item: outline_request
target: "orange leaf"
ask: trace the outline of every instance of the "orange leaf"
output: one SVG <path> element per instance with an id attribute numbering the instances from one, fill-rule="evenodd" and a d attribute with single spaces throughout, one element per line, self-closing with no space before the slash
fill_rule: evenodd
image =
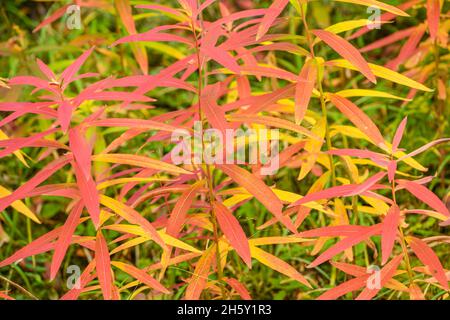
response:
<path id="1" fill-rule="evenodd" d="M 407 237 L 407 240 L 411 248 L 422 263 L 428 267 L 431 273 L 442 286 L 447 290 L 449 289 L 448 282 L 444 269 L 436 254 L 434 252 L 426 243 L 419 239 L 414 237 Z"/>
<path id="2" fill-rule="evenodd" d="M 72 239 L 72 236 L 79 222 L 80 217 L 83 209 L 83 202 L 79 201 L 73 208 L 61 230 L 60 237 L 59 235 L 58 239 L 55 244 L 55 249 L 50 268 L 50 279 L 53 280 L 57 273 Z"/>
<path id="3" fill-rule="evenodd" d="M 364 75 L 368 79 L 372 82 L 376 84 L 376 78 L 370 68 L 368 64 L 362 56 L 360 52 L 355 48 L 347 41 L 339 36 L 331 32 L 324 30 L 312 30 L 311 32 L 322 40 L 345 59 L 348 61 Z"/>
<path id="4" fill-rule="evenodd" d="M 288 227 L 292 232 L 296 232 L 296 229 L 291 220 L 287 217 L 282 215 L 282 211 L 283 205 L 279 199 L 272 190 L 261 180 L 247 171 L 235 165 L 218 165 L 216 166 L 226 174 L 238 184 L 243 187 L 264 205 L 277 219 Z"/>
<path id="5" fill-rule="evenodd" d="M 247 238 L 241 226 L 238 221 L 229 210 L 229 209 L 222 204 L 214 201 L 214 212 L 217 218 L 220 227 L 223 232 L 229 241 L 231 245 L 242 258 L 249 268 L 251 268 L 251 257 L 250 250 Z"/>
<path id="6" fill-rule="evenodd" d="M 203 186 L 203 180 L 195 183 L 190 188 L 183 192 L 183 193 L 177 201 L 173 210 L 171 213 L 167 223 L 167 227 L 166 232 L 170 235 L 176 237 L 179 233 L 186 219 L 186 215 L 194 200 L 198 190 Z"/>
<path id="7" fill-rule="evenodd" d="M 252 245 L 250 248 L 252 257 L 253 257 L 263 264 L 305 285 L 311 289 L 311 286 L 305 278 L 294 268 L 290 265 L 284 261 L 269 253 L 257 247 Z"/>
<path id="8" fill-rule="evenodd" d="M 382 148 L 385 147 L 384 139 L 376 125 L 372 121 L 370 118 L 353 103 L 349 100 L 338 95 L 329 93 L 329 97 L 331 101 L 344 115 L 348 117 L 350 121 L 364 133 L 377 145 Z"/>
<path id="9" fill-rule="evenodd" d="M 105 300 L 112 300 L 112 274 L 111 269 L 110 256 L 106 242 L 100 230 L 97 234 L 95 249 L 95 259 L 97 274 L 102 292 Z"/>
<path id="10" fill-rule="evenodd" d="M 200 296 L 207 283 L 209 272 L 216 253 L 216 246 L 217 245 L 213 244 L 205 251 L 198 261 L 195 268 L 194 273 L 190 280 L 186 290 L 185 297 L 186 299 L 191 300 L 199 299 Z"/>
<path id="11" fill-rule="evenodd" d="M 171 292 L 170 291 L 166 289 L 163 285 L 144 271 L 135 267 L 132 265 L 116 261 L 112 261 L 111 264 L 121 270 L 125 272 L 146 285 L 161 292 L 166 293 L 166 294 Z"/>
<path id="12" fill-rule="evenodd" d="M 400 218 L 400 211 L 399 207 L 395 204 L 393 204 L 387 213 L 382 225 L 381 237 L 382 259 L 383 266 L 387 261 L 392 251 L 394 245 Z"/>

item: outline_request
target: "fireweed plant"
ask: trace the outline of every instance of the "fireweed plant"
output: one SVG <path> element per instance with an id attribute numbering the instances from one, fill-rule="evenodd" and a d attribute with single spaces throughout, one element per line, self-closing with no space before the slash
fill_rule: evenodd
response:
<path id="1" fill-rule="evenodd" d="M 449 21 L 446 3 L 438 0 L 415 0 L 393 5 L 373 0 L 338 0 L 324 3 L 298 0 L 278 0 L 268 3 L 187 0 L 140 3 L 118 0 L 113 5 L 107 1 L 76 1 L 54 10 L 33 32 L 44 33 L 74 5 L 87 12 L 105 11 L 116 17 L 117 38 L 108 43 L 90 43 L 79 57 L 52 69 L 44 60 L 25 57 L 23 34 L 16 37 L 22 58 L 36 66 L 30 74 L 1 79 L 2 92 L 25 90 L 20 94 L 5 94 L 0 105 L 0 156 L 3 163 L 14 161 L 19 171 L 2 169 L 0 184 L 0 232 L 3 240 L 0 249 L 0 298 L 121 299 L 243 299 L 262 298 L 319 299 L 449 299 L 448 243 L 449 208 L 431 189 L 442 196 L 448 186 L 446 147 L 448 142 L 447 70 Z M 407 121 L 424 103 L 436 121 L 430 125 L 437 135 L 435 139 L 422 142 Z M 314 20 L 332 7 L 337 10 L 358 7 L 382 12 L 375 20 L 366 15 L 328 25 Z M 115 60 L 122 64 L 125 76 L 113 76 L 105 66 L 94 71 L 89 60 L 125 56 L 128 49 L 132 54 Z M 437 153 L 432 173 L 415 158 L 429 151 Z M 46 288 L 56 286 L 53 295 L 36 296 L 31 283 L 39 280 Z M 169 110 L 163 106 L 179 95 L 185 103 Z M 152 18 L 151 29 L 138 33 L 137 25 Z M 164 57 L 152 70 L 151 57 Z M 414 15 L 419 17 L 419 25 L 407 24 Z M 15 224 L 26 224 L 26 235 L 16 228 Z M 411 27 L 399 31 L 398 20 Z M 57 212 L 48 219 L 45 207 Z M 265 166 L 275 164 L 274 170 L 262 170 Z M 204 160 L 206 150 L 211 161 Z"/>

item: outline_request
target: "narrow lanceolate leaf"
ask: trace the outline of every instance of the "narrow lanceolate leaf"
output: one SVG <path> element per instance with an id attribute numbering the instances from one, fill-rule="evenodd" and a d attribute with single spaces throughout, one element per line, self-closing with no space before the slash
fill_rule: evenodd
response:
<path id="1" fill-rule="evenodd" d="M 67 4 L 58 9 L 54 12 L 48 17 L 41 22 L 32 32 L 34 33 L 38 31 L 45 26 L 55 21 L 61 17 L 66 13 L 69 6 L 69 4 Z"/>
<path id="2" fill-rule="evenodd" d="M 449 290 L 448 281 L 443 267 L 437 256 L 434 252 L 426 243 L 419 239 L 414 237 L 407 237 L 407 240 L 411 248 L 422 263 L 428 267 L 431 273 L 438 282 L 447 290 Z"/>
<path id="3" fill-rule="evenodd" d="M 399 84 L 407 86 L 411 88 L 429 92 L 434 91 L 427 87 L 422 84 L 407 77 L 388 68 L 369 63 L 369 67 L 376 76 Z M 348 69 L 357 70 L 351 63 L 343 59 L 338 59 L 336 60 L 328 61 L 327 64 L 337 66 Z"/>
<path id="4" fill-rule="evenodd" d="M 92 47 L 86 51 L 81 55 L 68 67 L 61 73 L 60 80 L 63 85 L 66 85 L 70 83 L 73 79 L 73 78 L 85 61 L 93 51 L 94 47 Z"/>
<path id="5" fill-rule="evenodd" d="M 400 124 L 397 129 L 392 142 L 392 153 L 395 153 L 397 150 L 401 140 L 403 136 L 404 130 L 406 126 L 407 121 L 407 117 L 405 117 Z"/>
<path id="6" fill-rule="evenodd" d="M 227 117 L 229 121 L 236 122 L 243 122 L 257 124 L 261 124 L 274 127 L 293 131 L 299 133 L 316 140 L 322 141 L 322 139 L 310 131 L 292 122 L 287 120 L 269 116 L 263 116 L 240 114 L 234 114 Z"/>
<path id="7" fill-rule="evenodd" d="M 27 193 L 31 191 L 37 187 L 41 183 L 60 169 L 70 162 L 72 156 L 63 156 L 53 161 L 46 166 L 33 177 L 9 195 L 4 197 L 0 199 L 0 212 L 10 205 L 15 201 L 26 197 Z"/>
<path id="8" fill-rule="evenodd" d="M 113 281 L 111 269 L 110 256 L 107 245 L 106 241 L 100 230 L 97 234 L 95 249 L 95 259 L 97 274 L 100 284 L 101 289 L 105 300 L 112 300 L 112 282 Z"/>
<path id="9" fill-rule="evenodd" d="M 55 244 L 55 249 L 50 268 L 50 279 L 52 280 L 55 278 L 61 264 L 68 248 L 71 242 L 73 234 L 79 222 L 80 217 L 83 209 L 83 202 L 79 201 L 72 210 L 63 226 L 59 237 Z"/>
<path id="10" fill-rule="evenodd" d="M 389 93 L 382 91 L 373 90 L 367 89 L 347 89 L 336 92 L 337 96 L 338 95 L 345 98 L 354 97 L 370 97 L 385 98 L 396 99 L 404 101 L 411 101 L 411 99 L 404 98 L 399 96 L 393 95 Z"/>
<path id="11" fill-rule="evenodd" d="M 297 236 L 302 237 L 332 237 L 351 236 L 355 236 L 359 234 L 369 230 L 367 226 L 351 225 L 341 225 L 337 226 L 333 226 L 323 227 L 319 228 L 298 233 Z"/>
<path id="12" fill-rule="evenodd" d="M 82 197 L 83 202 L 88 211 L 93 223 L 97 227 L 99 226 L 100 218 L 100 207 L 98 191 L 95 182 L 91 176 L 87 177 L 81 172 L 81 168 L 77 163 L 73 163 L 73 166 L 75 173 L 78 188 Z"/>
<path id="13" fill-rule="evenodd" d="M 22 201 L 18 200 L 15 201 L 11 203 L 11 205 L 14 209 L 21 213 L 35 222 L 39 224 L 41 223 L 39 219 L 34 212 L 31 211 Z M 0 185 L 0 197 L 2 198 L 7 196 L 11 194 L 11 192 L 7 189 Z"/>
<path id="14" fill-rule="evenodd" d="M 394 6 L 385 3 L 380 1 L 374 0 L 335 0 L 333 1 L 342 2 L 356 4 L 365 6 L 378 8 L 396 15 L 403 16 L 409 16 L 408 14 Z"/>
<path id="15" fill-rule="evenodd" d="M 91 177 L 91 149 L 88 143 L 84 137 L 82 131 L 80 127 L 76 127 L 69 131 L 69 140 L 70 148 L 73 154 L 75 159 L 79 166 L 81 171 L 86 179 Z"/>
<path id="16" fill-rule="evenodd" d="M 19 151 L 15 151 L 14 154 L 19 160 L 21 162 L 27 167 L 29 167 L 29 166 L 24 157 L 22 151 L 18 150 Z M 3 140 L 9 140 L 8 134 L 7 136 L 1 129 L 0 131 L 0 141 Z"/>
<path id="17" fill-rule="evenodd" d="M 380 286 L 370 286 L 368 285 L 365 288 L 358 296 L 355 300 L 369 300 L 373 298 L 381 289 L 381 288 L 385 286 L 388 281 L 390 281 L 395 274 L 403 258 L 403 253 L 394 258 L 381 269 L 380 282 Z M 369 277 L 367 285 L 369 284 L 370 279 Z"/>
<path id="18" fill-rule="evenodd" d="M 268 9 L 266 14 L 264 16 L 259 26 L 256 37 L 256 40 L 258 40 L 264 36 L 267 32 L 276 19 L 281 13 L 286 6 L 288 4 L 289 0 L 275 0 Z"/>
<path id="19" fill-rule="evenodd" d="M 393 204 L 387 213 L 383 221 L 382 226 L 381 237 L 382 259 L 383 266 L 388 260 L 393 248 L 395 241 L 397 233 L 400 217 L 400 211 L 399 207 L 395 204 Z"/>
<path id="20" fill-rule="evenodd" d="M 199 299 L 202 292 L 206 285 L 211 266 L 215 257 L 216 251 L 216 244 L 213 244 L 205 251 L 198 261 L 195 268 L 194 273 L 190 280 L 186 289 L 185 298 L 188 300 L 194 300 Z"/>
<path id="21" fill-rule="evenodd" d="M 198 181 L 183 193 L 177 201 L 173 210 L 170 215 L 167 224 L 166 233 L 172 236 L 177 237 L 185 222 L 187 215 L 187 213 L 195 199 L 196 195 L 198 191 L 203 185 L 204 181 Z"/>
<path id="22" fill-rule="evenodd" d="M 204 91 L 201 98 L 201 108 L 205 115 L 208 121 L 212 127 L 221 131 L 223 135 L 225 135 L 225 131 L 228 126 L 225 117 L 225 113 L 223 109 L 217 103 L 219 85 L 213 85 L 211 86 L 207 86 Z"/>
<path id="23" fill-rule="evenodd" d="M 417 198 L 428 205 L 432 208 L 450 218 L 450 213 L 448 209 L 442 201 L 432 192 L 422 185 L 412 181 L 402 180 L 398 180 L 398 184 L 406 189 Z"/>
<path id="24" fill-rule="evenodd" d="M 336 197 L 351 196 L 357 195 L 362 193 L 366 191 L 384 177 L 387 174 L 384 172 L 379 172 L 366 180 L 364 183 L 358 184 L 351 184 L 339 186 L 332 187 L 327 189 L 307 194 L 302 198 L 293 203 L 289 207 L 301 205 L 309 202 L 314 201 Z"/>
<path id="25" fill-rule="evenodd" d="M 101 204 L 111 209 L 117 214 L 129 222 L 141 226 L 145 231 L 149 237 L 161 246 L 165 247 L 164 242 L 153 225 L 136 211 L 130 207 L 114 199 L 104 195 L 100 195 L 100 200 Z"/>
<path id="26" fill-rule="evenodd" d="M 219 224 L 220 228 L 226 237 L 229 241 L 231 245 L 245 262 L 250 269 L 251 267 L 251 257 L 249 244 L 246 236 L 239 222 L 229 210 L 227 207 L 220 203 L 214 201 L 213 209 Z"/>
<path id="27" fill-rule="evenodd" d="M 243 300 L 252 300 L 252 299 L 246 287 L 240 282 L 236 279 L 232 278 L 225 278 L 224 281 L 232 287 L 240 296 Z"/>
<path id="28" fill-rule="evenodd" d="M 92 156 L 92 160 L 95 161 L 106 162 L 120 164 L 124 164 L 146 168 L 154 169 L 172 173 L 177 174 L 190 174 L 191 172 L 168 163 L 158 160 L 143 156 L 134 155 L 126 154 L 100 154 Z"/>
<path id="29" fill-rule="evenodd" d="M 317 75 L 317 69 L 315 64 L 309 59 L 303 66 L 299 75 L 299 79 L 296 84 L 295 91 L 295 123 L 300 124 L 304 117 L 306 113 L 307 109 L 314 87 Z"/>
<path id="30" fill-rule="evenodd" d="M 217 165 L 220 170 L 221 170 L 239 185 L 243 187 L 258 200 L 281 222 L 287 226 L 292 232 L 296 232 L 296 229 L 292 222 L 289 218 L 282 215 L 283 205 L 279 199 L 272 190 L 261 180 L 247 171 L 235 165 Z"/>
<path id="31" fill-rule="evenodd" d="M 58 116 L 58 120 L 62 129 L 64 133 L 65 132 L 67 131 L 70 125 L 72 114 L 73 108 L 72 104 L 68 101 L 65 100 L 60 102 L 57 112 Z"/>
<path id="32" fill-rule="evenodd" d="M 428 27 L 430 32 L 430 36 L 433 41 L 436 37 L 438 32 L 439 27 L 440 5 L 440 1 L 438 0 L 427 0 L 427 6 L 426 4 L 427 12 L 427 17 Z"/>
<path id="33" fill-rule="evenodd" d="M 252 257 L 268 267 L 281 273 L 305 285 L 310 288 L 312 287 L 305 278 L 293 267 L 284 261 L 269 253 L 255 246 L 250 246 L 251 253 Z"/>
<path id="34" fill-rule="evenodd" d="M 61 228 L 56 228 L 49 232 L 36 239 L 24 247 L 15 252 L 14 254 L 0 262 L 0 268 L 11 264 L 15 262 L 33 255 L 40 253 L 45 252 L 53 248 L 51 242 L 57 238 L 61 232 Z"/>
<path id="35" fill-rule="evenodd" d="M 312 33 L 318 37 L 327 44 L 335 51 L 348 61 L 354 66 L 368 79 L 372 82 L 376 84 L 376 78 L 370 68 L 368 64 L 362 56 L 360 52 L 347 41 L 341 37 L 331 32 L 323 30 L 313 30 Z"/>
<path id="36" fill-rule="evenodd" d="M 87 123 L 89 126 L 108 127 L 127 127 L 135 129 L 160 130 L 171 132 L 177 130 L 177 127 L 172 126 L 164 123 L 152 120 L 141 119 L 121 118 L 108 118 L 106 119 L 102 119 L 91 121 Z"/>
<path id="37" fill-rule="evenodd" d="M 330 100 L 342 113 L 348 117 L 350 121 L 364 133 L 377 145 L 382 148 L 385 146 L 384 139 L 376 125 L 372 121 L 366 114 L 357 107 L 354 103 L 347 99 L 335 94 L 329 94 Z"/>
<path id="38" fill-rule="evenodd" d="M 114 266 L 130 275 L 139 281 L 150 287 L 163 293 L 170 293 L 170 291 L 164 287 L 164 286 L 151 276 L 144 271 L 135 267 L 132 265 L 116 261 L 112 261 L 111 264 Z"/>
<path id="39" fill-rule="evenodd" d="M 365 286 L 366 286 L 367 279 L 370 275 L 366 275 L 364 276 L 355 278 L 347 281 L 329 290 L 323 294 L 318 297 L 317 300 L 334 300 L 350 292 L 355 291 Z"/>
<path id="40" fill-rule="evenodd" d="M 314 267 L 330 259 L 336 255 L 340 253 L 346 249 L 351 247 L 377 234 L 380 234 L 382 226 L 381 224 L 377 224 L 367 228 L 366 230 L 355 235 L 347 237 L 331 247 L 324 252 L 309 265 L 308 268 Z"/>

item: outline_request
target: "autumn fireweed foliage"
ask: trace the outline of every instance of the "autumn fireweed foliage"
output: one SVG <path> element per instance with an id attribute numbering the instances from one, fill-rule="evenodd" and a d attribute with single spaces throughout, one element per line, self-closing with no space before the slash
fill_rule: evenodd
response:
<path id="1" fill-rule="evenodd" d="M 387 100 L 395 107 L 388 110 L 395 113 L 422 95 L 436 96 L 435 112 L 445 122 L 446 75 L 448 20 L 440 19 L 442 3 L 436 0 L 410 1 L 394 6 L 373 0 L 338 0 L 336 6 L 373 6 L 385 12 L 378 21 L 356 18 L 318 29 L 310 18 L 311 2 L 276 0 L 265 8 L 237 9 L 226 2 L 185 0 L 172 7 L 163 3 L 132 6 L 125 0 L 115 1 L 114 8 L 128 35 L 118 39 L 107 48 L 91 47 L 56 75 L 43 60 L 36 60 L 41 75 L 13 77 L 5 83 L 8 87 L 31 86 L 34 90 L 21 101 L 0 102 L 1 161 L 20 161 L 29 171 L 40 162 L 45 166 L 17 186 L 5 179 L 0 186 L 2 220 L 11 221 L 9 215 L 20 213 L 29 225 L 44 222 L 36 211 L 40 202 L 64 201 L 63 220 L 45 225 L 47 232 L 34 238 L 0 262 L 1 271 L 11 272 L 38 255 L 47 257 L 45 268 L 49 282 L 68 279 L 67 266 L 80 266 L 82 275 L 62 292 L 60 299 L 128 299 L 144 293 L 150 298 L 179 299 L 220 299 L 272 297 L 273 279 L 295 292 L 290 298 L 325 299 L 349 298 L 364 299 L 447 299 L 450 274 L 431 246 L 449 240 L 444 235 L 427 238 L 409 223 L 411 217 L 426 218 L 442 235 L 450 221 L 450 213 L 444 202 L 426 186 L 436 177 L 414 158 L 450 141 L 443 136 L 447 125 L 439 126 L 438 138 L 410 151 L 402 148 L 404 134 L 413 129 L 405 116 L 393 132 L 377 125 L 359 102 Z M 174 133 L 184 130 L 205 148 L 212 142 L 194 130 L 197 123 L 202 131 L 215 129 L 225 137 L 228 129 L 277 129 L 279 142 L 278 169 L 270 175 L 260 174 L 264 163 L 174 161 L 174 147 L 186 151 L 186 141 L 173 140 Z M 129 46 L 142 73 L 122 77 L 80 71 L 96 51 L 114 50 Z M 381 38 L 359 50 L 355 41 L 370 31 L 375 23 L 395 25 L 396 18 L 408 19 L 410 9 L 425 11 L 425 20 L 419 25 Z M 158 99 L 151 96 L 159 90 L 189 96 L 190 104 L 146 118 L 149 108 L 157 109 Z M 157 13 L 171 21 L 138 34 L 132 13 Z M 170 52 L 172 64 L 153 70 L 147 69 L 152 50 L 147 53 L 145 43 L 151 43 L 150 48 Z M 385 65 L 369 62 L 361 53 L 388 47 L 393 58 Z M 35 296 L 14 282 L 0 297 Z M 41 119 L 40 125 L 30 125 L 24 138 L 14 133 L 13 124 L 24 117 L 23 126 Z M 58 10 L 36 29 L 46 28 L 65 11 Z M 291 63 L 278 63 L 277 54 L 291 55 Z M 36 147 L 40 150 L 37 160 L 26 154 Z M 404 87 L 411 91 L 407 98 L 395 93 Z M 133 142 L 144 137 L 145 143 L 134 148 Z M 409 37 L 400 48 L 395 42 Z M 39 272 L 33 259 L 32 272 Z M 283 260 L 282 251 L 292 252 Z M 258 142 L 268 136 L 256 135 Z M 145 255 L 145 264 L 138 262 Z"/>

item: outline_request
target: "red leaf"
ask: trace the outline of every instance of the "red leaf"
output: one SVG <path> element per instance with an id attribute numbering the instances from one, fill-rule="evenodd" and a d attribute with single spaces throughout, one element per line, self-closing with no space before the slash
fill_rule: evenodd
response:
<path id="1" fill-rule="evenodd" d="M 438 32 L 439 27 L 440 5 L 440 1 L 438 0 L 427 0 L 426 9 L 427 7 L 427 20 L 431 38 L 433 41 L 436 37 Z"/>
<path id="2" fill-rule="evenodd" d="M 448 281 L 443 267 L 437 256 L 434 252 L 426 243 L 419 239 L 414 237 L 407 237 L 407 240 L 411 248 L 422 263 L 428 267 L 431 273 L 442 286 L 447 290 L 449 290 Z"/>
<path id="3" fill-rule="evenodd" d="M 232 278 L 224 278 L 224 281 L 230 285 L 240 296 L 243 300 L 252 300 L 252 299 L 248 291 L 245 286 L 236 279 Z"/>
<path id="4" fill-rule="evenodd" d="M 86 179 L 91 178 L 91 147 L 83 136 L 80 126 L 69 130 L 69 142 L 70 148 L 79 167 L 83 173 L 83 174 Z"/>
<path id="5" fill-rule="evenodd" d="M 37 186 L 48 178 L 71 161 L 71 155 L 65 155 L 53 161 L 46 166 L 40 171 L 32 178 L 9 195 L 0 199 L 0 212 L 10 205 L 14 201 L 24 198 L 30 192 L 37 187 Z"/>
<path id="6" fill-rule="evenodd" d="M 81 169 L 77 163 L 73 163 L 73 165 L 79 190 L 82 197 L 82 200 L 90 215 L 93 223 L 96 228 L 99 226 L 100 206 L 98 192 L 95 181 L 90 175 L 87 179 L 81 171 Z"/>
<path id="7" fill-rule="evenodd" d="M 309 265 L 308 264 L 308 268 L 312 268 L 330 259 L 341 252 L 348 248 L 361 242 L 377 234 L 381 233 L 382 224 L 377 224 L 366 228 L 366 230 L 355 235 L 347 237 L 331 247 L 324 252 Z"/>
<path id="8" fill-rule="evenodd" d="M 50 279 L 53 280 L 57 273 L 72 239 L 72 236 L 79 222 L 80 217 L 83 209 L 83 205 L 81 201 L 79 201 L 72 210 L 67 219 L 65 223 L 62 227 L 59 237 L 55 244 L 55 249 L 50 268 Z"/>
<path id="9" fill-rule="evenodd" d="M 395 204 L 393 204 L 387 213 L 383 221 L 382 225 L 381 237 L 382 259 L 383 266 L 388 260 L 393 248 L 395 241 L 400 218 L 400 211 L 399 207 Z"/>
<path id="10" fill-rule="evenodd" d="M 307 109 L 312 93 L 316 79 L 317 75 L 317 70 L 314 64 L 309 61 L 304 64 L 300 73 L 298 82 L 296 83 L 295 92 L 295 123 L 300 124 L 306 113 Z"/>
<path id="11" fill-rule="evenodd" d="M 185 222 L 188 210 L 189 210 L 195 198 L 198 191 L 203 185 L 203 181 L 199 181 L 194 184 L 181 195 L 178 199 L 173 210 L 170 215 L 167 224 L 167 228 L 166 233 L 174 237 L 177 237 Z"/>
<path id="12" fill-rule="evenodd" d="M 216 166 L 226 174 L 238 184 L 243 187 L 258 200 L 281 222 L 287 226 L 292 232 L 296 232 L 296 229 L 292 222 L 289 218 L 282 215 L 283 204 L 275 194 L 264 182 L 245 170 L 235 165 L 230 165 L 218 165 Z"/>
<path id="13" fill-rule="evenodd" d="M 381 289 L 395 274 L 399 265 L 403 257 L 403 253 L 394 258 L 385 266 L 381 269 L 380 282 L 380 288 L 370 288 L 367 286 L 358 296 L 355 300 L 369 300 L 373 298 Z"/>
<path id="14" fill-rule="evenodd" d="M 395 133 L 392 144 L 392 153 L 395 153 L 397 150 L 401 140 L 403 136 L 404 130 L 407 123 L 407 115 L 402 121 L 398 127 Z"/>
<path id="15" fill-rule="evenodd" d="M 52 14 L 47 18 L 40 23 L 32 32 L 34 33 L 36 32 L 45 26 L 55 21 L 61 17 L 65 14 L 69 5 L 64 5 L 64 6 L 58 9 Z"/>
<path id="16" fill-rule="evenodd" d="M 356 68 L 368 79 L 372 82 L 376 84 L 376 77 L 372 72 L 368 64 L 362 56 L 360 52 L 355 48 L 347 41 L 339 36 L 331 32 L 324 30 L 312 30 L 311 32 L 322 40 L 345 59 L 349 61 Z"/>
<path id="17" fill-rule="evenodd" d="M 402 180 L 397 180 L 398 184 L 406 189 L 417 198 L 431 207 L 437 211 L 449 217 L 450 217 L 450 213 L 448 209 L 442 201 L 432 192 L 425 187 L 417 183 L 412 181 Z"/>
<path id="18" fill-rule="evenodd" d="M 349 100 L 338 95 L 334 94 L 329 94 L 330 100 L 343 114 L 347 116 L 352 123 L 356 126 L 364 133 L 378 146 L 382 148 L 384 147 L 384 139 L 376 125 L 372 121 L 369 117 L 354 104 Z"/>
<path id="19" fill-rule="evenodd" d="M 163 293 L 169 293 L 171 292 L 164 287 L 164 286 L 151 276 L 144 271 L 135 267 L 132 265 L 116 261 L 114 261 L 110 263 L 116 267 L 127 273 L 136 279 L 148 286 Z"/>
<path id="20" fill-rule="evenodd" d="M 8 265 L 13 263 L 17 261 L 39 253 L 45 252 L 53 248 L 53 244 L 50 243 L 57 238 L 61 232 L 61 228 L 56 228 L 33 241 L 24 247 L 15 252 L 14 254 L 4 260 L 0 264 L 0 268 Z"/>
<path id="21" fill-rule="evenodd" d="M 94 47 L 92 47 L 86 51 L 81 55 L 68 67 L 61 73 L 60 80 L 64 87 L 65 86 L 66 86 L 73 81 L 73 78 L 85 61 L 93 51 Z"/>
<path id="22" fill-rule="evenodd" d="M 112 300 L 112 277 L 110 257 L 106 241 L 102 234 L 100 230 L 97 234 L 95 249 L 95 262 L 96 266 L 97 274 L 102 292 L 105 300 Z"/>
<path id="23" fill-rule="evenodd" d="M 241 257 L 251 270 L 251 256 L 250 249 L 247 238 L 241 226 L 238 221 L 229 210 L 229 209 L 222 204 L 214 201 L 214 211 L 221 229 L 224 234 L 230 242 L 231 245 Z"/>
<path id="24" fill-rule="evenodd" d="M 68 129 L 70 125 L 73 109 L 74 109 L 72 105 L 69 101 L 64 100 L 60 102 L 57 112 L 60 125 L 63 132 L 67 132 Z"/>
<path id="25" fill-rule="evenodd" d="M 357 290 L 365 286 L 366 284 L 367 279 L 370 275 L 366 275 L 368 276 L 355 278 L 345 282 L 329 290 L 317 298 L 317 300 L 334 300 L 346 294 L 347 293 Z"/>
<path id="26" fill-rule="evenodd" d="M 270 27 L 286 6 L 288 4 L 289 0 L 275 0 L 268 9 L 267 12 L 264 16 L 259 26 L 258 31 L 256 36 L 256 40 L 258 40 L 264 36 L 266 34 Z"/>
<path id="27" fill-rule="evenodd" d="M 387 174 L 384 172 L 379 172 L 365 181 L 364 183 L 358 184 L 351 184 L 339 186 L 332 187 L 327 189 L 305 195 L 305 196 L 288 206 L 291 207 L 301 205 L 309 202 L 336 197 L 352 196 L 360 194 L 368 190 Z"/>
<path id="28" fill-rule="evenodd" d="M 366 231 L 370 227 L 355 225 L 339 225 L 337 226 L 331 226 L 318 228 L 298 233 L 297 236 L 302 237 L 334 237 L 349 236 L 353 236 L 361 233 Z"/>

